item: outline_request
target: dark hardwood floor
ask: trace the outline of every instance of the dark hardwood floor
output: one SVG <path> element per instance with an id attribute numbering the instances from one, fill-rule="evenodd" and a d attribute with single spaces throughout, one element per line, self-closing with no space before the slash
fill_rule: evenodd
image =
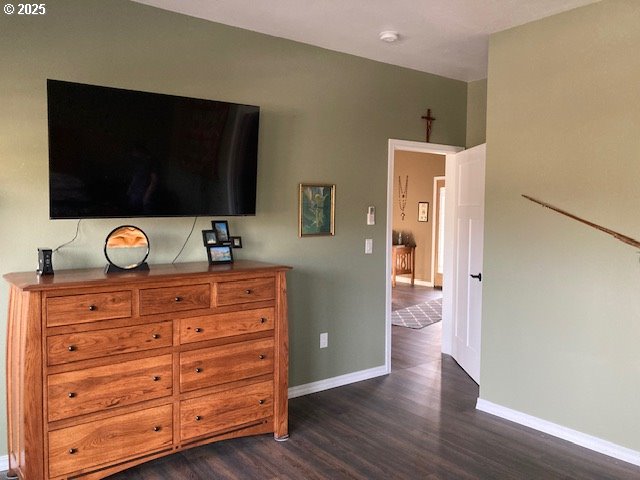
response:
<path id="1" fill-rule="evenodd" d="M 392 290 L 392 310 L 397 310 L 421 303 L 437 298 L 442 297 L 442 290 L 416 285 L 404 284 L 398 282 L 396 286 Z"/>
<path id="2" fill-rule="evenodd" d="M 394 326 L 392 328 L 392 371 L 413 367 L 440 359 L 441 343 L 441 324 L 436 324 L 420 329 L 412 329 Z M 404 308 L 438 298 L 442 297 L 442 290 L 416 285 L 398 283 L 392 290 L 392 311 Z"/>
<path id="3" fill-rule="evenodd" d="M 515 480 L 589 480 L 640 479 L 640 468 L 593 452 L 547 435 L 475 410 L 478 387 L 460 368 L 452 358 L 439 353 L 441 324 L 435 324 L 420 330 L 393 327 L 393 370 L 390 375 L 290 400 L 290 441 L 282 443 L 275 442 L 270 435 L 230 440 L 175 454 L 112 476 L 110 480 L 201 480 L 336 479 Z"/>

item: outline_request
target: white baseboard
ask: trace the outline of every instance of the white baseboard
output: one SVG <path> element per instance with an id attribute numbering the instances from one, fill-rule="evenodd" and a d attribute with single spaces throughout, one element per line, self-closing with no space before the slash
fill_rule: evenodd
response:
<path id="1" fill-rule="evenodd" d="M 8 455 L 3 455 L 1 456 L 0 457 L 0 471 L 6 471 L 10 468 L 9 467 Z"/>
<path id="2" fill-rule="evenodd" d="M 381 376 L 388 374 L 387 368 L 383 365 L 369 369 L 351 373 L 318 381 L 289 388 L 288 393 L 288 398 L 294 398 L 338 387 Z"/>
<path id="3" fill-rule="evenodd" d="M 571 442 L 575 444 L 605 455 L 636 465 L 640 466 L 640 452 L 607 441 L 545 420 L 478 398 L 476 406 L 476 409 L 511 421 Z"/>
<path id="4" fill-rule="evenodd" d="M 433 282 L 429 282 L 424 280 L 416 279 L 414 279 L 414 284 L 417 285 L 429 287 L 434 287 Z M 407 284 L 411 284 L 411 280 L 410 277 L 396 276 L 396 282 L 399 283 Z"/>

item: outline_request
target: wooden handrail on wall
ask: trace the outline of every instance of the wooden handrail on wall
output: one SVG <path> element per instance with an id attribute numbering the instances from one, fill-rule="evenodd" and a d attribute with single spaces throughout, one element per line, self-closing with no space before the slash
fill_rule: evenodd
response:
<path id="1" fill-rule="evenodd" d="M 634 239 L 620 233 L 581 218 L 549 204 L 533 198 L 527 195 L 522 194 L 523 197 L 542 206 L 550 209 L 589 226 L 612 236 L 623 243 L 630 245 L 636 248 L 640 248 L 640 241 Z"/>

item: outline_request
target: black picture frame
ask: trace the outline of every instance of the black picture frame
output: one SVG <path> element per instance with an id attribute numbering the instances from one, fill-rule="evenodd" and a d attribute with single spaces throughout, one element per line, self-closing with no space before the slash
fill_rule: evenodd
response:
<path id="1" fill-rule="evenodd" d="M 219 264 L 226 264 L 233 263 L 233 256 L 232 247 L 227 245 L 213 245 L 207 247 L 207 254 L 208 260 L 210 265 Z"/>
<path id="2" fill-rule="evenodd" d="M 230 241 L 230 233 L 229 228 L 228 221 L 224 220 L 212 220 L 212 229 L 216 232 L 217 242 L 220 244 L 224 245 L 225 243 Z"/>
<path id="3" fill-rule="evenodd" d="M 242 237 L 240 236 L 232 236 L 228 237 L 230 238 L 231 245 L 234 249 L 238 248 L 242 248 Z"/>
<path id="4" fill-rule="evenodd" d="M 218 245 L 217 235 L 215 230 L 202 230 L 203 244 L 208 247 L 208 246 L 213 245 Z"/>

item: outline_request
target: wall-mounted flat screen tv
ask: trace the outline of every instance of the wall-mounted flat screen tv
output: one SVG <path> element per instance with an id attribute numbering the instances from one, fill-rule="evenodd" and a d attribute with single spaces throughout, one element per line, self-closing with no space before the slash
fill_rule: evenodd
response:
<path id="1" fill-rule="evenodd" d="M 130 217 L 256 215 L 257 158 L 259 122 L 259 107 L 255 106 L 90 85 L 48 79 L 49 175 L 50 212 L 51 219 Z"/>

